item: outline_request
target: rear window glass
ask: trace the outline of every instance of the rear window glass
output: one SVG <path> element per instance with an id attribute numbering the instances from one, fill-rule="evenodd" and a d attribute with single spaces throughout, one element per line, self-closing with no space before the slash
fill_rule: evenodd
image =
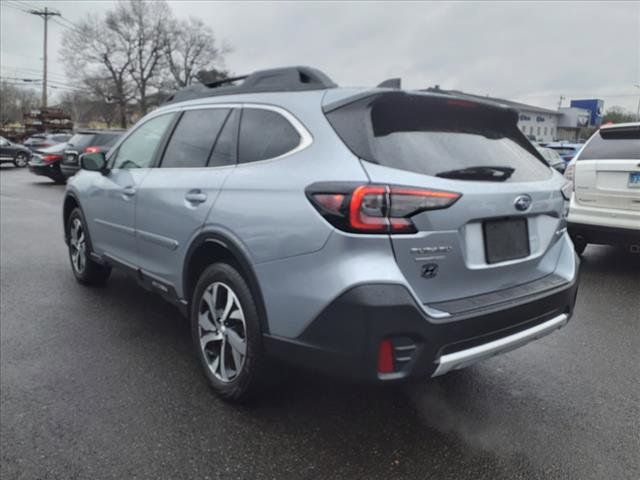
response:
<path id="1" fill-rule="evenodd" d="M 239 163 L 246 163 L 278 157 L 296 148 L 300 142 L 300 136 L 287 119 L 278 113 L 266 109 L 244 108 L 242 114 L 239 138 Z"/>
<path id="2" fill-rule="evenodd" d="M 552 172 L 540 155 L 517 127 L 517 114 L 510 110 L 468 102 L 463 100 L 393 92 L 365 98 L 330 111 L 327 116 L 334 129 L 352 151 L 362 159 L 385 166 L 427 175 L 464 180 L 524 182 L 548 178 Z"/>
<path id="3" fill-rule="evenodd" d="M 74 135 L 69 139 L 68 146 L 74 149 L 82 150 L 89 146 L 91 146 L 94 138 L 96 134 L 90 133 L 79 133 Z"/>
<path id="4" fill-rule="evenodd" d="M 109 146 L 114 144 L 121 135 L 122 134 L 116 133 L 100 133 L 96 134 L 92 142 L 94 146 Z"/>
<path id="5" fill-rule="evenodd" d="M 595 133 L 580 155 L 578 160 L 617 159 L 640 159 L 640 126 L 627 128 L 601 130 Z"/>
<path id="6" fill-rule="evenodd" d="M 547 147 L 557 152 L 561 155 L 566 155 L 575 154 L 577 150 L 577 148 L 573 147 L 564 147 L 550 146 L 552 147 Z"/>
<path id="7" fill-rule="evenodd" d="M 71 137 L 71 135 L 67 134 L 64 134 L 60 135 L 53 135 L 52 138 L 55 141 L 60 142 L 64 142 L 68 141 Z"/>

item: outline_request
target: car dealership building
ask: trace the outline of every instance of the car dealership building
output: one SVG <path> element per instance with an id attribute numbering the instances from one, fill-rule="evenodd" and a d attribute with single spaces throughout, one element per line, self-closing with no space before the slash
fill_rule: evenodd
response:
<path id="1" fill-rule="evenodd" d="M 595 99 L 583 100 L 572 100 L 569 107 L 562 107 L 557 110 L 553 110 L 504 99 L 494 97 L 475 95 L 455 90 L 441 90 L 437 87 L 428 89 L 432 91 L 439 91 L 443 93 L 453 93 L 473 99 L 493 102 L 513 108 L 519 112 L 518 127 L 530 140 L 542 143 L 548 143 L 559 140 L 574 141 L 578 140 L 583 129 L 595 128 L 601 124 L 604 105 L 602 100 Z"/>

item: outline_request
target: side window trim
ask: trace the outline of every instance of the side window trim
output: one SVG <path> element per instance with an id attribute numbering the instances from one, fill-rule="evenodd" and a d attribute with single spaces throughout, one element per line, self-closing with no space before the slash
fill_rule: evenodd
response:
<path id="1" fill-rule="evenodd" d="M 184 111 L 178 111 L 175 115 L 174 119 L 165 132 L 161 140 L 154 153 L 153 159 L 149 168 L 159 168 L 166 149 L 171 138 L 180 120 L 184 114 Z"/>
<path id="2" fill-rule="evenodd" d="M 168 129 L 160 143 L 158 150 L 154 156 L 154 159 L 152 163 L 152 168 L 161 168 L 168 145 L 178 125 L 184 114 L 184 110 L 178 111 L 175 119 Z"/>
<path id="3" fill-rule="evenodd" d="M 206 167 L 209 168 L 226 168 L 237 165 L 238 159 L 237 151 L 238 145 L 238 134 L 240 121 L 239 120 L 242 110 L 240 106 L 228 108 L 230 109 L 224 121 L 222 126 L 218 132 L 215 139 L 208 156 Z M 230 121 L 235 121 L 235 125 L 231 127 L 235 129 L 235 145 L 233 161 L 230 165 L 211 166 L 211 161 L 220 136 Z M 240 113 L 235 117 L 239 119 L 237 120 L 233 118 L 236 111 Z"/>

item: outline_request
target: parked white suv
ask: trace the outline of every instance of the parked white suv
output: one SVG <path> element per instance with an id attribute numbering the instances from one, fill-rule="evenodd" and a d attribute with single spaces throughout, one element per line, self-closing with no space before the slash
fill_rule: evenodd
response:
<path id="1" fill-rule="evenodd" d="M 640 122 L 604 126 L 593 135 L 568 166 L 564 177 L 571 182 L 573 187 L 568 218 L 568 229 L 576 250 L 580 255 L 589 243 L 628 246 L 633 252 L 640 252 Z"/>

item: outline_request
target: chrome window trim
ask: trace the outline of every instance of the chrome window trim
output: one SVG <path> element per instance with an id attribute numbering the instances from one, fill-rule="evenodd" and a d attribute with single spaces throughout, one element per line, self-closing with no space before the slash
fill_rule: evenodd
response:
<path id="1" fill-rule="evenodd" d="M 284 117 L 300 136 L 300 141 L 298 145 L 292 149 L 278 156 L 251 162 L 244 163 L 236 162 L 233 166 L 240 166 L 257 164 L 270 161 L 279 160 L 299 152 L 309 147 L 313 142 L 314 138 L 301 121 L 290 112 L 282 107 L 269 104 L 250 102 L 232 102 L 228 103 L 212 103 L 183 106 L 178 106 L 166 109 L 162 109 L 151 113 L 140 123 L 136 125 L 134 129 L 129 132 L 120 139 L 118 143 L 109 150 L 108 154 L 107 162 L 109 162 L 111 156 L 119 149 L 121 144 L 131 135 L 143 125 L 149 121 L 159 116 L 167 114 L 173 114 L 191 110 L 222 108 L 230 109 L 235 108 L 250 108 L 268 110 L 279 114 Z M 204 167 L 207 168 L 221 168 L 219 167 Z M 190 168 L 188 167 L 176 167 L 179 168 Z M 222 167 L 225 168 L 230 166 L 228 165 Z"/>

